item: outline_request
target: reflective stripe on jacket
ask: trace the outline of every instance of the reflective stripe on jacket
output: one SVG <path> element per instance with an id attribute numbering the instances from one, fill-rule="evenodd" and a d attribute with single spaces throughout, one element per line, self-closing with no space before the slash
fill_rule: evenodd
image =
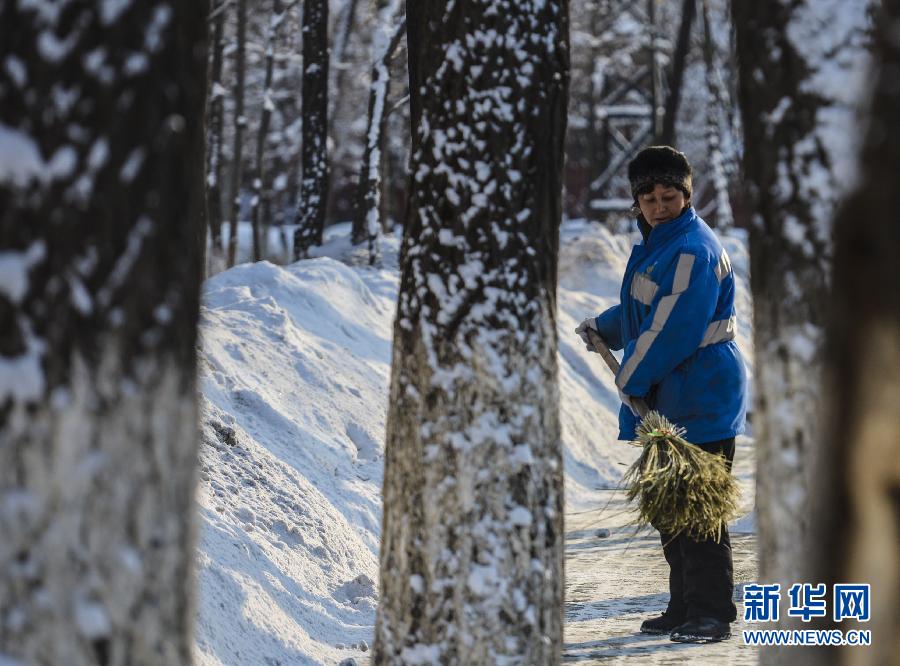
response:
<path id="1" fill-rule="evenodd" d="M 644 397 L 650 406 L 686 430 L 687 441 L 700 443 L 729 438 L 743 431 L 745 420 L 746 377 L 743 360 L 735 342 L 734 277 L 727 254 L 713 232 L 691 207 L 678 217 L 651 230 L 643 243 L 634 247 L 623 279 L 620 303 L 596 317 L 597 329 L 614 350 L 625 349 L 616 384 L 627 395 Z M 636 418 L 624 404 L 619 413 L 620 439 L 634 439 Z"/>

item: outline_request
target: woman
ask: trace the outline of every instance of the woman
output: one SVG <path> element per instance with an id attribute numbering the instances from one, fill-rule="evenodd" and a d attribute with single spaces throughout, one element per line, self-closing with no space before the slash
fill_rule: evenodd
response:
<path id="1" fill-rule="evenodd" d="M 633 397 L 642 397 L 650 406 L 687 431 L 684 438 L 705 450 L 726 456 L 729 466 L 734 456 L 735 438 L 744 428 L 746 383 L 744 364 L 735 342 L 734 280 L 728 256 L 714 233 L 691 207 L 692 170 L 685 156 L 669 146 L 651 146 L 641 151 L 627 167 L 643 242 L 633 248 L 621 287 L 621 303 L 581 323 L 576 331 L 591 347 L 586 329 L 594 328 L 612 350 L 625 349 L 616 382 L 623 404 L 619 412 L 620 439 L 634 440 L 637 417 L 631 406 Z M 728 529 L 723 529 L 721 539 L 697 541 L 685 535 L 660 534 L 669 570 L 670 599 L 665 613 L 641 624 L 642 633 L 671 633 L 672 640 L 683 642 L 709 642 L 727 639 L 737 611 L 733 602 L 733 567 Z"/>

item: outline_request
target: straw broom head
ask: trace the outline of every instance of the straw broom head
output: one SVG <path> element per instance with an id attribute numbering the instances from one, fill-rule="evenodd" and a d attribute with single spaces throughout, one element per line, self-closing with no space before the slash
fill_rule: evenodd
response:
<path id="1" fill-rule="evenodd" d="M 625 474 L 624 479 L 628 501 L 637 500 L 638 525 L 651 525 L 664 534 L 674 535 L 684 532 L 696 539 L 719 539 L 722 527 L 735 517 L 739 498 L 739 489 L 728 469 L 724 456 L 709 453 L 683 439 L 684 429 L 678 427 L 653 410 L 643 418 L 637 429 L 637 437 L 634 443 L 643 447 L 641 455 Z"/>

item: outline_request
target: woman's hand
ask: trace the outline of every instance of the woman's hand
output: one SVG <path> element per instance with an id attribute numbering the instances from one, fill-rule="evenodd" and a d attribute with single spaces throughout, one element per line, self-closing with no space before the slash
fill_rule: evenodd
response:
<path id="1" fill-rule="evenodd" d="M 596 324 L 596 320 L 594 317 L 590 317 L 583 320 L 575 330 L 575 333 L 579 335 L 585 343 L 587 351 L 596 352 L 597 350 L 592 344 L 588 333 L 588 329 L 592 329 L 599 336 L 599 331 Z"/>

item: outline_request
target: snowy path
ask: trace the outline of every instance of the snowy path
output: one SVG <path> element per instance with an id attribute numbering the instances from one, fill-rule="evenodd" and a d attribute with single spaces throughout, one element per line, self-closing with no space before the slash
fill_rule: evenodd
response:
<path id="1" fill-rule="evenodd" d="M 640 635 L 638 628 L 644 619 L 657 615 L 664 609 L 668 600 L 668 567 L 663 557 L 657 532 L 643 531 L 636 535 L 621 490 L 598 490 L 594 507 L 566 515 L 566 588 L 564 662 L 583 664 L 613 662 L 660 664 L 681 664 L 687 660 L 702 664 L 757 664 L 758 648 L 743 645 L 740 633 L 745 624 L 740 620 L 732 625 L 732 638 L 717 644 L 701 645 L 672 643 L 667 636 Z M 742 618 L 741 589 L 743 584 L 755 581 L 757 568 L 755 534 L 732 534 L 732 543 L 735 573 L 735 603 Z M 744 503 L 752 505 L 752 442 L 743 438 L 739 441 L 735 472 L 741 482 Z M 596 535 L 599 528 L 609 529 L 609 536 L 601 539 Z"/>
<path id="2" fill-rule="evenodd" d="M 198 562 L 197 663 L 202 666 L 232 666 L 257 663 L 334 664 L 351 657 L 362 665 L 370 659 L 377 595 L 384 434 L 391 359 L 391 342 L 399 279 L 397 264 L 400 236 L 384 236 L 385 267 L 371 269 L 350 242 L 350 223 L 329 228 L 317 258 L 279 267 L 267 262 L 242 264 L 208 279 L 204 288 L 202 323 L 203 452 L 198 499 L 202 507 Z M 721 655 L 736 646 L 684 648 L 634 633 L 642 618 L 664 606 L 665 564 L 655 537 L 631 539 L 626 518 L 599 511 L 613 494 L 595 489 L 613 484 L 637 452 L 616 441 L 619 402 L 611 376 L 597 355 L 588 353 L 574 331 L 580 320 L 615 303 L 634 235 L 613 234 L 602 226 L 571 219 L 561 229 L 558 327 L 560 346 L 560 416 L 564 446 L 569 540 L 568 659 L 581 663 L 648 652 L 655 664 L 673 655 L 715 655 L 709 662 L 728 663 Z M 737 341 L 747 361 L 753 360 L 746 241 L 741 237 L 724 237 L 740 289 Z M 745 489 L 744 508 L 752 508 L 752 444 L 739 439 L 736 473 Z M 739 580 L 748 580 L 754 568 L 751 541 L 736 539 Z M 593 527 L 611 528 L 612 536 L 605 540 L 594 537 Z M 745 530 L 754 528 L 752 518 L 740 521 Z M 755 656 L 742 649 L 742 661 Z"/>

